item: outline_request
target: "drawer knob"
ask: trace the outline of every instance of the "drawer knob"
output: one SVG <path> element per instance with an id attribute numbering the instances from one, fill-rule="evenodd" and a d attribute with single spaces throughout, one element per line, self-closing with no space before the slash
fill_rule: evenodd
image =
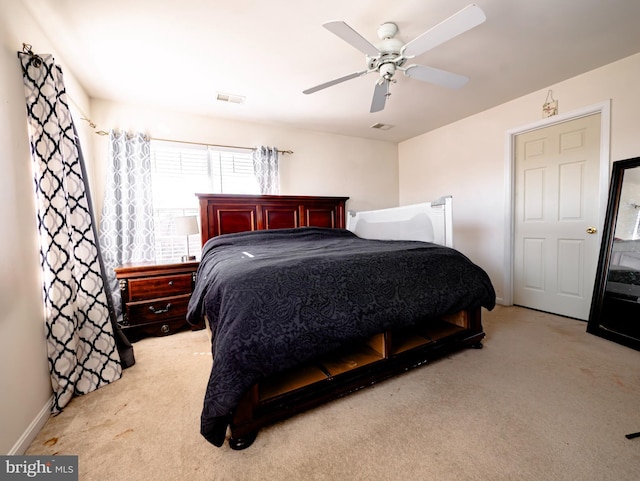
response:
<path id="1" fill-rule="evenodd" d="M 169 281 L 168 284 L 169 286 L 173 286 L 174 282 L 173 281 Z"/>
<path id="2" fill-rule="evenodd" d="M 165 324 L 163 325 L 162 325 L 160 329 L 162 334 L 167 334 L 170 330 L 169 326 Z"/>
<path id="3" fill-rule="evenodd" d="M 168 303 L 165 308 L 161 309 L 157 309 L 153 306 L 149 306 L 149 312 L 150 310 L 153 314 L 158 315 L 163 314 L 169 312 L 169 311 L 171 307 L 171 303 Z"/>

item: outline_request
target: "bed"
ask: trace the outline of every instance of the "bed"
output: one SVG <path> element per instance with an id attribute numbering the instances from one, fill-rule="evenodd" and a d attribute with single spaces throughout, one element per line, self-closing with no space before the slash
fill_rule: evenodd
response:
<path id="1" fill-rule="evenodd" d="M 201 434 L 214 446 L 222 446 L 227 438 L 232 449 L 244 449 L 252 444 L 260 428 L 312 407 L 360 389 L 463 348 L 482 346 L 481 308 L 493 309 L 496 295 L 486 272 L 451 247 L 450 197 L 417 206 L 356 213 L 345 211 L 346 197 L 274 196 L 239 196 L 199 194 L 203 254 L 186 318 L 192 325 L 207 321 L 212 342 L 213 364 L 206 391 L 201 418 Z"/>

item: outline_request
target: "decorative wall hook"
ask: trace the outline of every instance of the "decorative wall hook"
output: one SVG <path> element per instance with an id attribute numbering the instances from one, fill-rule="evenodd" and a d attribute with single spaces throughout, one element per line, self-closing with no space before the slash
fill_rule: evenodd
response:
<path id="1" fill-rule="evenodd" d="M 553 98 L 552 90 L 549 90 L 544 104 L 542 110 L 543 118 L 550 117 L 558 114 L 558 101 Z"/>

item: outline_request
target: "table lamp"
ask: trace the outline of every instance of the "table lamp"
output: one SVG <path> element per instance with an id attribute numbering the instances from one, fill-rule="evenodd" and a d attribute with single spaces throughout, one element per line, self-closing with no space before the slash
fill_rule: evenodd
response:
<path id="1" fill-rule="evenodd" d="M 183 216 L 174 218 L 174 222 L 175 230 L 176 235 L 182 235 L 186 236 L 187 250 L 187 255 L 183 255 L 181 258 L 181 262 L 186 262 L 195 260 L 195 256 L 190 255 L 189 250 L 189 236 L 197 234 L 199 231 L 198 227 L 197 218 L 194 214 L 190 216 Z"/>

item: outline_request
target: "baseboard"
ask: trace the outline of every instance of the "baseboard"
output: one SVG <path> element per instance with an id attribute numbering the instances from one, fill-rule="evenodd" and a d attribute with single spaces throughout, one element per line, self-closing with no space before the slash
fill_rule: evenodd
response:
<path id="1" fill-rule="evenodd" d="M 50 416 L 51 411 L 51 407 L 53 403 L 53 396 L 51 396 L 45 405 L 31 423 L 9 452 L 8 455 L 22 455 L 28 448 L 32 442 L 46 423 Z"/>

